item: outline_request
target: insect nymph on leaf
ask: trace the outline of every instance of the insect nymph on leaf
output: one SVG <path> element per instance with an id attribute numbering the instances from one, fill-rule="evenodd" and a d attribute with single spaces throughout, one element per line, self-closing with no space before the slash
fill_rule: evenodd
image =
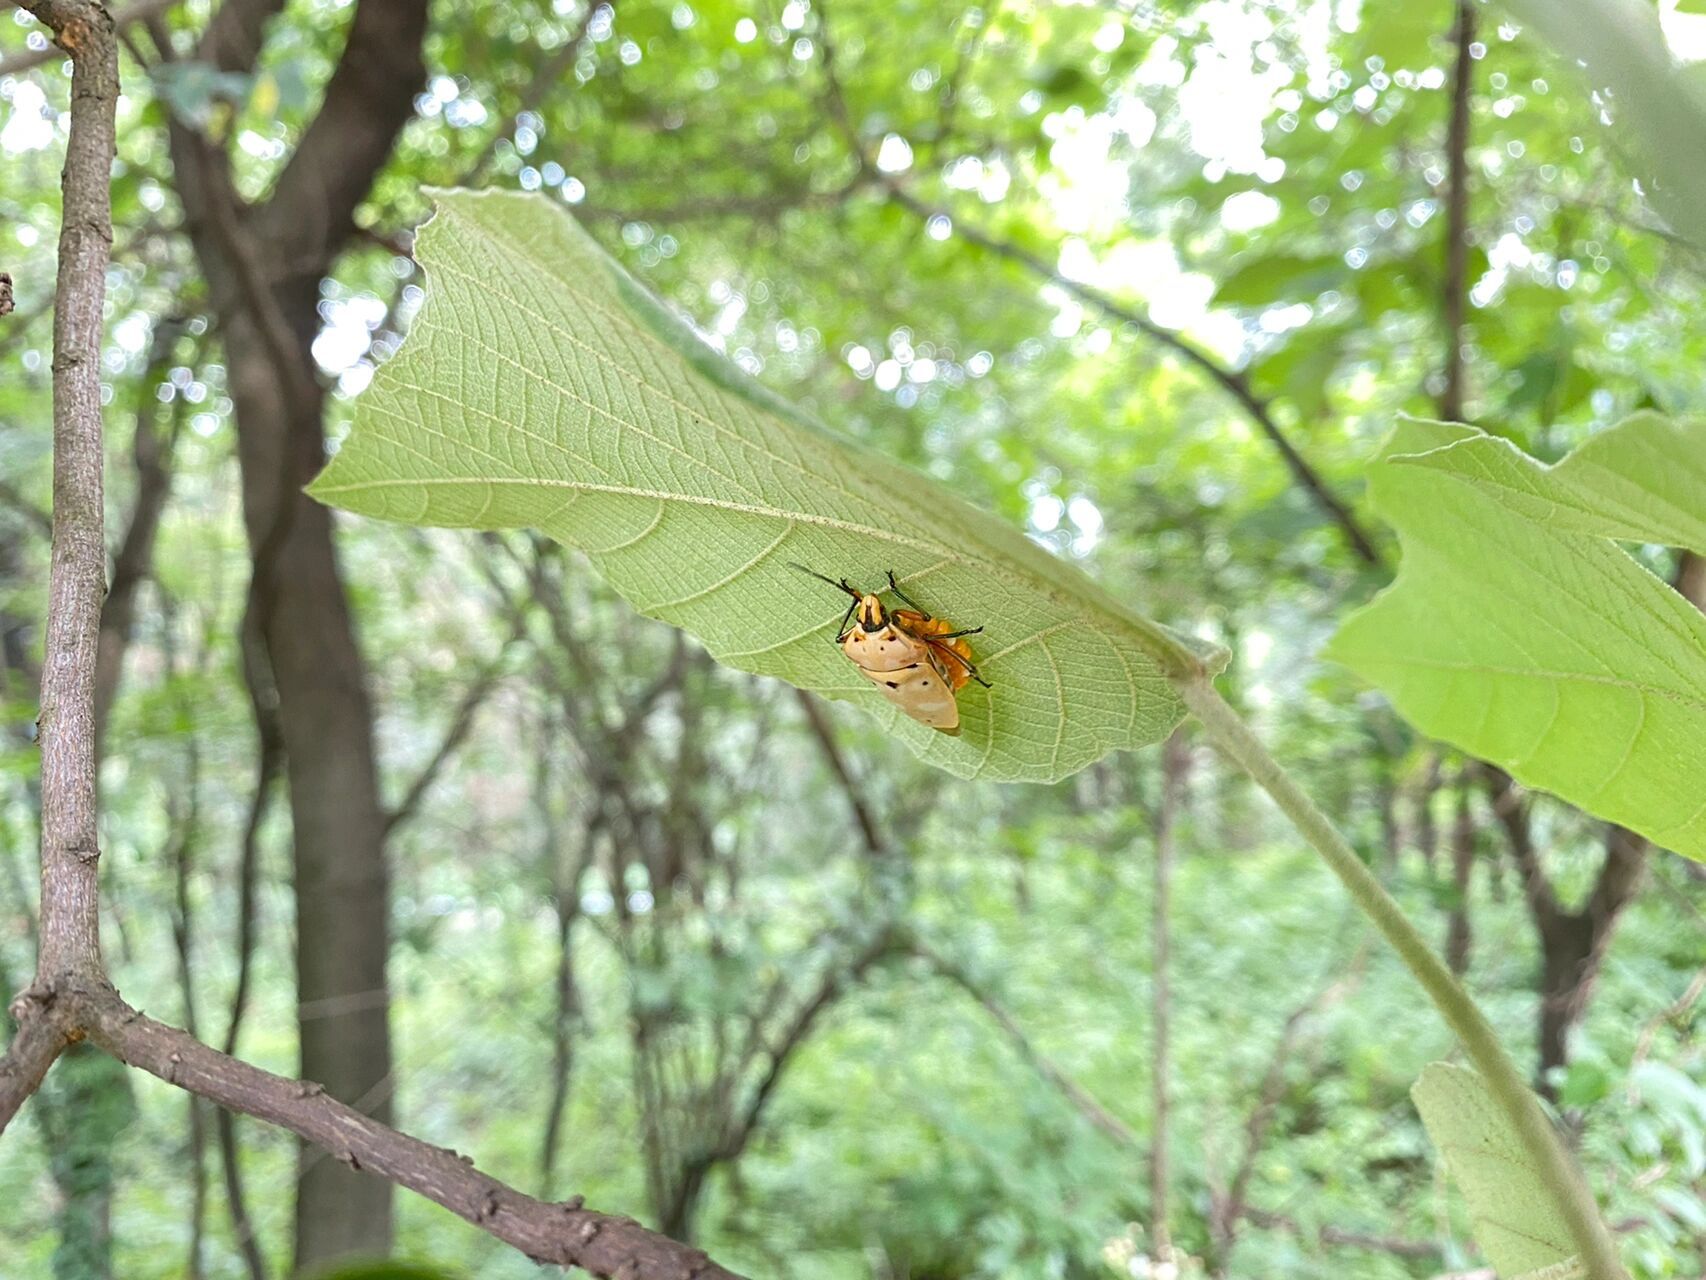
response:
<path id="1" fill-rule="evenodd" d="M 901 592 L 893 570 L 887 571 L 888 590 L 910 609 L 887 609 L 876 593 L 863 592 L 844 579 L 836 580 L 797 563 L 791 566 L 818 579 L 853 597 L 833 639 L 864 677 L 907 715 L 946 734 L 959 735 L 960 723 L 956 694 L 972 679 L 989 688 L 973 661 L 966 637 L 982 631 L 982 626 L 956 630 L 948 620 L 935 617 Z"/>

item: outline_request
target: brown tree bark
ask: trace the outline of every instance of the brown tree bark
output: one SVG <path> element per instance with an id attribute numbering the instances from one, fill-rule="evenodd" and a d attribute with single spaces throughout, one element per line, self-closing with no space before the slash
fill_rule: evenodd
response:
<path id="1" fill-rule="evenodd" d="M 1474 69 L 1473 48 L 1476 20 L 1474 0 L 1458 0 L 1452 38 L 1455 51 L 1451 109 L 1446 147 L 1448 168 L 1446 203 L 1446 257 L 1442 295 L 1443 326 L 1447 337 L 1447 353 L 1443 372 L 1444 384 L 1439 404 L 1440 417 L 1448 421 L 1462 421 L 1465 415 L 1466 371 L 1464 352 L 1469 236 L 1469 170 L 1467 157 Z"/>
<path id="2" fill-rule="evenodd" d="M 1470 775 L 1466 772 L 1460 777 L 1456 792 L 1456 808 L 1451 841 L 1453 882 L 1451 907 L 1449 912 L 1445 952 L 1448 966 L 1453 974 L 1460 977 L 1469 970 L 1473 937 L 1470 912 L 1471 887 L 1475 856 L 1475 825 L 1469 797 Z"/>
<path id="3" fill-rule="evenodd" d="M 425 0 L 361 0 L 321 107 L 265 203 L 246 207 L 236 196 L 224 154 L 180 120 L 172 127 L 173 159 L 186 218 L 219 321 L 236 413 L 245 523 L 254 561 L 248 620 L 260 637 L 276 695 L 292 819 L 301 1074 L 379 1120 L 389 1118 L 393 1090 L 386 976 L 389 930 L 382 808 L 365 671 L 334 549 L 330 513 L 300 492 L 324 461 L 323 396 L 309 346 L 319 327 L 319 286 L 353 231 L 352 214 L 388 155 L 425 75 L 421 49 L 426 27 Z M 390 1184 L 359 1176 L 303 1146 L 296 1207 L 295 1254 L 299 1268 L 343 1255 L 388 1253 L 392 1236 Z M 276 0 L 227 0 L 206 31 L 199 56 L 230 72 L 249 68 L 259 53 L 263 24 L 280 6 Z M 170 47 L 156 26 L 156 43 L 166 57 Z"/>
<path id="4" fill-rule="evenodd" d="M 254 606 L 277 694 L 292 830 L 301 1075 L 378 1120 L 390 1120 L 392 1090 L 386 971 L 389 932 L 384 830 L 365 673 L 332 544 L 330 513 L 299 493 L 322 465 L 319 405 L 293 413 L 282 401 L 260 354 L 246 342 L 227 340 L 235 392 L 246 524 L 257 556 Z M 363 1177 L 303 1146 L 297 1194 L 294 1249 L 298 1268 L 338 1256 L 388 1253 L 392 1235 L 390 1185 Z"/>

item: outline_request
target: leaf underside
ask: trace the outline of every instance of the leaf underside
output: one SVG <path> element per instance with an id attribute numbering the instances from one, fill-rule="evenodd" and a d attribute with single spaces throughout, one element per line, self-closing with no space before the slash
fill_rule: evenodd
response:
<path id="1" fill-rule="evenodd" d="M 1559 1280 L 1580 1275 L 1570 1230 L 1541 1178 L 1531 1166 L 1506 1117 L 1476 1072 L 1444 1062 L 1428 1065 L 1410 1092 L 1427 1130 L 1469 1208 L 1475 1238 L 1501 1280 Z"/>
<path id="2" fill-rule="evenodd" d="M 1403 422 L 1371 471 L 1371 492 L 1379 512 L 1399 530 L 1403 564 L 1393 585 L 1345 622 L 1327 652 L 1383 690 L 1403 715 L 1424 732 L 1507 769 L 1516 778 L 1694 859 L 1706 859 L 1706 617 L 1612 540 L 1632 539 L 1698 549 L 1706 539 L 1706 419 L 1674 422 L 1644 414 L 1612 428 L 1557 466 L 1546 468 L 1505 441 L 1463 426 Z"/>
<path id="3" fill-rule="evenodd" d="M 357 405 L 350 439 L 308 491 L 322 502 L 404 523 L 488 529 L 530 527 L 579 550 L 636 609 L 693 633 L 719 661 L 863 706 L 924 759 L 962 777 L 1049 782 L 1116 750 L 1161 741 L 1184 715 L 1167 673 L 1223 666 L 1224 653 L 1145 619 L 1014 529 L 889 460 L 840 440 L 745 379 L 629 280 L 559 206 L 539 195 L 438 192 L 436 217 L 419 234 L 416 253 L 429 278 L 429 299 L 401 353 L 380 369 Z M 875 590 L 891 567 L 912 599 L 959 626 L 984 625 L 974 654 L 992 689 L 971 686 L 960 695 L 962 735 L 954 739 L 907 719 L 869 686 L 831 642 L 846 598 L 788 567 L 792 561 Z"/>

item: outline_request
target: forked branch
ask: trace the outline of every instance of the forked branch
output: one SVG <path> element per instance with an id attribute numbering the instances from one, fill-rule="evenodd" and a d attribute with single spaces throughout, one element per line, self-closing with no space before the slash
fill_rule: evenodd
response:
<path id="1" fill-rule="evenodd" d="M 99 948 L 95 685 L 105 572 L 100 365 L 103 300 L 112 239 L 109 176 L 115 151 L 115 108 L 120 84 L 113 20 L 96 0 L 22 0 L 23 6 L 51 29 L 74 67 L 54 324 L 54 461 L 51 565 L 40 722 L 42 768 L 41 914 L 36 979 L 11 1006 L 19 1028 L 0 1064 L 0 1132 L 42 1082 L 56 1057 L 75 1042 L 89 1041 L 123 1061 L 228 1109 L 274 1123 L 329 1151 L 334 1157 L 422 1194 L 540 1262 L 581 1267 L 599 1276 L 639 1280 L 711 1280 L 734 1275 L 697 1251 L 625 1219 L 587 1209 L 579 1199 L 554 1205 L 531 1198 L 480 1172 L 464 1157 L 401 1133 L 331 1098 L 317 1085 L 274 1075 L 206 1046 L 187 1033 L 147 1018 L 121 1000 L 106 978 Z"/>

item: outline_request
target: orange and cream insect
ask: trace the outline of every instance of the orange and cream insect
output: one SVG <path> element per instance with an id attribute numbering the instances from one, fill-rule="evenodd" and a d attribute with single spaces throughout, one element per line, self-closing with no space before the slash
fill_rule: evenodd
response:
<path id="1" fill-rule="evenodd" d="M 963 638 L 981 631 L 982 627 L 957 630 L 946 620 L 934 617 L 901 593 L 892 570 L 888 574 L 889 590 L 911 609 L 888 610 L 876 594 L 863 592 L 843 579 L 838 582 L 801 565 L 791 565 L 849 594 L 853 598 L 834 641 L 872 684 L 910 717 L 952 736 L 961 732 L 956 693 L 972 679 L 988 687 L 972 660 L 970 644 Z"/>

